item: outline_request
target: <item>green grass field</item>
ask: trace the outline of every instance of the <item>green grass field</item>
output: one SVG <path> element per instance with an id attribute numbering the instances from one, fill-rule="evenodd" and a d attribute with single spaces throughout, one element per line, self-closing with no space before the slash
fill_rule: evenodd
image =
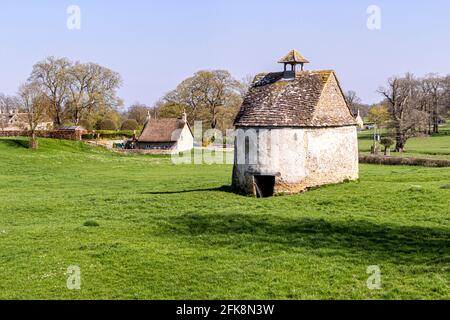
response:
<path id="1" fill-rule="evenodd" d="M 404 153 L 398 153 L 392 152 L 391 156 L 415 157 L 420 158 L 429 158 L 450 160 L 450 119 L 449 123 L 440 127 L 440 133 L 429 137 L 416 137 L 408 139 Z M 368 130 L 359 133 L 359 139 L 360 151 L 366 154 L 370 153 L 370 150 L 373 143 L 373 130 Z"/>
<path id="2" fill-rule="evenodd" d="M 75 142 L 40 139 L 40 149 L 36 151 L 27 150 L 25 139 L 0 139 L 0 298 L 5 299 L 440 299 L 449 299 L 450 257 L 450 168 L 398 167 L 361 165 L 360 181 L 319 188 L 303 194 L 263 199 L 239 196 L 229 192 L 232 166 L 226 165 L 176 166 L 166 157 L 120 155 Z M 379 265 L 382 273 L 382 290 L 368 290 L 366 283 L 369 276 L 366 271 L 369 265 Z M 71 264 L 81 267 L 81 290 L 66 289 L 66 270 Z"/>

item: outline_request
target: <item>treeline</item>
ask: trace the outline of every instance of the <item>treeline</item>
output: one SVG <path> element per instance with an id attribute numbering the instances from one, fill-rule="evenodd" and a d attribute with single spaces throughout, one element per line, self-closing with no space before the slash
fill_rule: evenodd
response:
<path id="1" fill-rule="evenodd" d="M 95 63 L 87 63 L 73 62 L 65 58 L 48 57 L 44 60 L 35 64 L 27 81 L 20 87 L 17 95 L 12 97 L 0 95 L 0 104 L 5 112 L 16 110 L 29 113 L 36 111 L 35 120 L 39 121 L 40 116 L 45 116 L 51 119 L 56 127 L 69 124 L 90 126 L 97 125 L 106 118 L 114 118 L 117 108 L 123 104 L 122 100 L 116 95 L 123 81 L 118 73 Z"/>
<path id="2" fill-rule="evenodd" d="M 237 80 L 226 70 L 200 71 L 180 83 L 176 88 L 165 95 L 158 102 L 151 106 L 137 102 L 125 110 L 120 108 L 124 105 L 117 93 L 122 84 L 121 76 L 116 72 L 98 64 L 73 62 L 65 58 L 48 57 L 34 65 L 28 80 L 19 88 L 17 96 L 0 95 L 0 109 L 3 113 L 18 110 L 27 114 L 28 127 L 32 132 L 44 118 L 51 119 L 56 127 L 67 125 L 80 125 L 89 130 L 136 130 L 142 128 L 149 116 L 162 118 L 171 117 L 179 117 L 186 111 L 190 124 L 202 120 L 204 128 L 211 128 L 223 131 L 232 127 L 235 116 L 252 81 L 252 77 L 248 76 L 241 81 Z M 439 132 L 439 125 L 449 116 L 450 104 L 450 75 L 443 77 L 433 74 L 418 78 L 409 73 L 402 77 L 393 77 L 388 80 L 386 85 L 378 90 L 383 100 L 378 104 L 370 106 L 363 104 L 354 91 L 349 91 L 345 97 L 355 116 L 360 111 L 362 117 L 366 117 L 380 128 L 389 128 L 389 133 L 395 141 L 397 151 L 402 151 L 408 138 L 418 134 L 430 134 Z"/>
<path id="3" fill-rule="evenodd" d="M 95 129 L 102 130 L 135 130 L 141 128 L 145 124 L 149 113 L 155 117 L 180 117 L 184 111 L 188 114 L 188 119 L 191 124 L 195 121 L 203 121 L 206 127 L 224 130 L 232 127 L 233 120 L 242 102 L 243 97 L 250 83 L 250 76 L 244 81 L 239 81 L 233 78 L 229 72 L 224 70 L 200 71 L 191 77 L 185 80 L 155 104 L 151 106 L 137 102 L 122 112 L 123 101 L 116 94 L 122 83 L 121 76 L 116 72 L 95 63 L 87 63 L 73 62 L 65 58 L 49 57 L 34 65 L 30 77 L 15 96 L 7 96 L 0 94 L 0 108 L 3 113 L 18 110 L 22 112 L 33 113 L 32 102 L 28 99 L 34 99 L 34 104 L 39 103 L 34 113 L 33 121 L 38 122 L 44 117 L 50 118 L 56 127 L 67 125 L 80 125 L 89 130 Z"/>
<path id="4" fill-rule="evenodd" d="M 222 70 L 203 70 L 184 80 L 173 90 L 168 93 L 163 97 L 152 107 L 139 103 L 133 104 L 121 118 L 136 121 L 139 125 L 143 125 L 146 121 L 149 115 L 156 118 L 170 118 L 181 117 L 185 111 L 188 117 L 188 121 L 192 126 L 195 121 L 201 121 L 204 128 L 211 128 L 223 131 L 232 128 L 234 119 L 242 103 L 244 97 L 251 83 L 250 76 L 243 80 L 239 81 L 232 77 L 228 71 Z"/>
<path id="5" fill-rule="evenodd" d="M 439 133 L 439 125 L 445 122 L 446 118 L 450 117 L 450 75 L 442 77 L 435 74 L 430 74 L 423 77 L 416 77 L 409 73 L 402 77 L 393 77 L 388 80 L 386 85 L 378 89 L 378 92 L 381 96 L 383 100 L 378 104 L 371 106 L 361 104 L 359 99 L 353 91 L 346 93 L 347 100 L 355 115 L 360 110 L 362 116 L 377 125 L 378 128 L 388 128 L 388 133 L 395 141 L 395 150 L 399 152 L 403 151 L 406 143 L 409 138 L 414 136 L 426 134 L 426 135 Z"/>
<path id="6" fill-rule="evenodd" d="M 199 71 L 193 76 L 185 80 L 177 86 L 177 88 L 165 95 L 155 107 L 158 115 L 162 117 L 178 116 L 184 112 L 188 114 L 188 120 L 191 124 L 195 121 L 202 121 L 204 127 L 223 131 L 233 127 L 233 121 L 242 103 L 244 97 L 250 85 L 249 77 L 243 81 L 239 81 L 233 78 L 229 72 L 224 70 L 215 70 L 211 71 Z"/>

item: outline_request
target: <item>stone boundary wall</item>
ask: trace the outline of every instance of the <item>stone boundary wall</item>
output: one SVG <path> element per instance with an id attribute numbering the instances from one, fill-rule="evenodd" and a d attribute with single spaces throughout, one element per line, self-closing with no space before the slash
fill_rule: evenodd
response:
<path id="1" fill-rule="evenodd" d="M 77 140 L 81 141 L 83 132 L 79 131 L 74 132 L 74 131 L 53 130 L 49 131 L 36 131 L 37 137 L 46 138 L 58 139 L 65 140 Z M 31 135 L 30 131 L 0 131 L 0 137 L 28 137 Z"/>
<path id="2" fill-rule="evenodd" d="M 174 152 L 171 150 L 154 150 L 136 149 L 114 149 L 114 151 L 115 151 L 126 154 L 132 154 L 151 155 L 170 155 Z"/>
<path id="3" fill-rule="evenodd" d="M 450 167 L 450 160 L 433 159 L 405 157 L 393 157 L 385 156 L 363 155 L 359 155 L 359 163 L 373 164 L 388 165 L 404 165 L 415 166 L 436 167 Z"/>

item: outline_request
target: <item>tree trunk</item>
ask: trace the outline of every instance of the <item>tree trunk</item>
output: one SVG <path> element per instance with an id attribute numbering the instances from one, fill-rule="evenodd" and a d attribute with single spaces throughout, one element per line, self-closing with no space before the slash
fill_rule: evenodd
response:
<path id="1" fill-rule="evenodd" d="M 217 120 L 215 116 L 214 115 L 210 124 L 211 125 L 211 129 L 215 129 L 217 125 Z"/>
<path id="2" fill-rule="evenodd" d="M 61 121 L 59 113 L 57 112 L 56 114 L 55 125 L 59 127 L 61 125 Z"/>
<path id="3" fill-rule="evenodd" d="M 56 101 L 54 101 L 55 120 L 55 123 L 53 123 L 57 126 L 61 126 L 61 124 L 60 109 Z"/>
<path id="4" fill-rule="evenodd" d="M 433 128 L 433 132 L 437 134 L 439 133 L 439 128 L 437 124 L 435 124 Z"/>
<path id="5" fill-rule="evenodd" d="M 29 148 L 33 149 L 37 149 L 38 147 L 38 143 L 36 135 L 34 131 L 31 134 L 29 145 Z"/>
<path id="6" fill-rule="evenodd" d="M 438 115 L 435 113 L 433 117 L 433 133 L 437 134 L 438 132 L 439 134 L 439 124 L 438 126 L 439 119 Z"/>
<path id="7" fill-rule="evenodd" d="M 79 113 L 78 108 L 75 108 L 74 121 L 75 119 L 75 125 L 79 125 L 80 117 Z"/>
<path id="8" fill-rule="evenodd" d="M 398 134 L 396 140 L 396 144 L 395 151 L 398 152 L 403 152 L 404 150 L 405 144 L 406 142 L 404 137 L 401 133 L 399 136 Z"/>
<path id="9" fill-rule="evenodd" d="M 438 124 L 439 120 L 438 111 L 438 103 L 439 102 L 435 101 L 433 111 L 433 133 L 439 133 L 439 128 Z"/>
<path id="10" fill-rule="evenodd" d="M 395 128 L 396 142 L 395 151 L 398 152 L 403 152 L 404 150 L 405 145 L 406 141 L 404 134 L 402 132 L 399 124 L 396 124 Z"/>

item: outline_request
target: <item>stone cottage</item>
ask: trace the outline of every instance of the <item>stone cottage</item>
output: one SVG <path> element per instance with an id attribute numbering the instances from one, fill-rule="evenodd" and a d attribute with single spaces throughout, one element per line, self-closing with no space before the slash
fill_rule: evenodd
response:
<path id="1" fill-rule="evenodd" d="M 284 64 L 284 71 L 257 75 L 234 122 L 236 129 L 235 152 L 235 161 L 233 173 L 233 187 L 238 192 L 264 197 L 271 196 L 278 193 L 295 193 L 302 192 L 312 187 L 358 179 L 359 172 L 358 159 L 357 124 L 346 102 L 335 72 L 331 70 L 311 71 L 303 71 L 303 65 L 309 62 L 298 51 L 294 50 L 278 62 Z M 300 70 L 296 70 L 298 65 L 302 66 Z"/>
<path id="2" fill-rule="evenodd" d="M 29 130 L 30 128 L 28 121 L 28 113 L 21 113 L 17 110 L 13 110 L 7 113 L 3 113 L 0 108 L 0 131 L 14 131 Z M 40 131 L 53 130 L 53 121 L 47 116 L 37 124 L 36 130 Z"/>
<path id="3" fill-rule="evenodd" d="M 161 119 L 154 119 L 149 114 L 148 119 L 141 134 L 137 140 L 137 148 L 153 152 L 154 153 L 159 153 L 182 152 L 191 150 L 194 146 L 194 139 L 192 131 L 187 121 L 187 116 L 184 112 L 182 119 L 171 118 Z"/>

